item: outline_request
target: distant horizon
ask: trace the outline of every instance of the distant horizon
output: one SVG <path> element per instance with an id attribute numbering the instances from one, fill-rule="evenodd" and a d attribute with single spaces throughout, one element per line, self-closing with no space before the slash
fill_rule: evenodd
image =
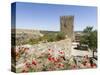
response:
<path id="1" fill-rule="evenodd" d="M 37 30 L 35 29 L 31 29 L 27 28 L 29 29 L 21 28 L 15 28 L 17 29 L 28 30 Z M 49 30 L 38 30 L 41 31 L 51 31 Z M 79 31 L 73 31 L 76 32 L 82 32 L 83 30 Z M 97 30 L 95 29 L 94 29 L 92 30 Z M 56 32 L 55 30 L 54 32 Z M 60 31 L 60 30 L 59 29 L 59 31 Z M 57 32 L 58 32 L 58 31 L 57 30 Z"/>
<path id="2" fill-rule="evenodd" d="M 74 16 L 74 22 L 73 27 L 74 25 L 74 31 L 83 31 L 83 28 L 84 30 L 87 26 L 91 26 L 94 28 L 92 29 L 97 29 L 97 7 L 82 6 L 68 5 L 51 4 L 35 3 L 20 2 L 16 2 L 16 28 L 19 29 L 32 29 L 37 30 L 52 31 L 60 31 L 60 16 L 70 16 L 68 15 Z"/>

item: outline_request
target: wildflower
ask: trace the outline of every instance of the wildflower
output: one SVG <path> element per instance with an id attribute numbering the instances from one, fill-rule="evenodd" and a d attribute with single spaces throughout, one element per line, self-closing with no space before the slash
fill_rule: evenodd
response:
<path id="1" fill-rule="evenodd" d="M 60 63 L 58 64 L 58 68 L 63 67 L 64 67 L 64 64 Z"/>
<path id="2" fill-rule="evenodd" d="M 60 60 L 54 57 L 48 57 L 48 60 L 54 62 L 55 63 L 60 61 Z"/>
<path id="3" fill-rule="evenodd" d="M 33 65 L 37 65 L 36 61 L 34 59 L 32 62 Z"/>
<path id="4" fill-rule="evenodd" d="M 48 60 L 51 61 L 53 59 L 50 57 L 48 57 Z"/>
<path id="5" fill-rule="evenodd" d="M 55 61 L 55 59 L 56 58 L 52 57 L 52 61 Z"/>
<path id="6" fill-rule="evenodd" d="M 91 64 L 93 65 L 90 67 L 95 68 L 98 66 L 96 64 Z"/>

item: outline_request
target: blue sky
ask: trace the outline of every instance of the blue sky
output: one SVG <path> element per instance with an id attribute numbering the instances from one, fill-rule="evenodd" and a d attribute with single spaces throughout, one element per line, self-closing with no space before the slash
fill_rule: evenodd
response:
<path id="1" fill-rule="evenodd" d="M 71 15 L 74 16 L 74 31 L 79 31 L 83 30 L 86 26 L 93 26 L 95 30 L 96 28 L 97 30 L 97 8 L 95 7 L 80 6 L 68 5 L 62 5 L 46 4 L 30 3 L 17 2 L 16 5 L 16 28 L 31 29 L 47 30 L 52 31 L 59 31 L 60 29 L 60 16 L 67 16 Z"/>

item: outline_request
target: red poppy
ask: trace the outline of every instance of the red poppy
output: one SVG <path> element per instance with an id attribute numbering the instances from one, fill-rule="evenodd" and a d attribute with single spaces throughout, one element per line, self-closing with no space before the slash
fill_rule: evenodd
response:
<path id="1" fill-rule="evenodd" d="M 52 61 L 55 61 L 55 59 L 56 58 L 52 57 Z"/>
<path id="2" fill-rule="evenodd" d="M 50 57 L 48 57 L 48 60 L 51 61 L 53 59 Z"/>
<path id="3" fill-rule="evenodd" d="M 91 68 L 92 67 L 93 68 L 98 66 L 96 64 L 92 64 Z"/>
<path id="4" fill-rule="evenodd" d="M 33 60 L 32 63 L 33 65 L 37 65 L 36 61 Z"/>
<path id="5" fill-rule="evenodd" d="M 59 62 L 59 59 L 52 57 L 48 57 L 48 60 L 53 62 L 56 63 L 54 62 Z"/>

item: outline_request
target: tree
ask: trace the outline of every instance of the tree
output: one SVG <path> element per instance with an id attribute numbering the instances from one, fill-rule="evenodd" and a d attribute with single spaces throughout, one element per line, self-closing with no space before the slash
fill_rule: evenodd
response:
<path id="1" fill-rule="evenodd" d="M 97 30 L 93 31 L 90 33 L 89 40 L 89 44 L 88 44 L 90 48 L 93 52 L 93 58 L 94 56 L 94 51 L 96 51 L 97 47 L 97 31 L 95 31 Z"/>
<path id="2" fill-rule="evenodd" d="M 87 26 L 83 31 L 84 33 L 88 33 L 89 34 L 93 29 L 93 27 L 91 27 Z"/>
<path id="3" fill-rule="evenodd" d="M 87 27 L 83 30 L 83 34 L 85 34 L 81 37 L 80 44 L 87 44 L 89 47 L 93 52 L 93 58 L 94 56 L 94 52 L 97 48 L 97 30 L 93 30 L 93 27 Z"/>

